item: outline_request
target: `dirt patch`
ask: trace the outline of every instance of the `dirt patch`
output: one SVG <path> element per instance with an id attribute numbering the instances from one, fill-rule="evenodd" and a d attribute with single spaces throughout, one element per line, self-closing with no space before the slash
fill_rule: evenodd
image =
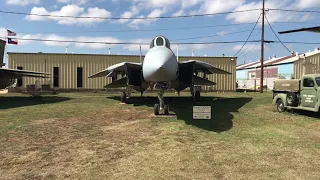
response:
<path id="1" fill-rule="evenodd" d="M 148 143 L 147 137 L 152 136 L 152 131 L 145 119 L 148 118 L 149 112 L 134 110 L 120 110 L 115 109 L 113 110 L 105 110 L 97 112 L 94 116 L 77 118 L 61 119 L 44 119 L 30 122 L 31 127 L 28 131 L 18 132 L 10 132 L 7 136 L 0 139 L 0 152 L 2 152 L 0 156 L 0 173 L 4 179 L 73 179 L 81 176 L 86 169 L 91 168 L 97 164 L 112 162 L 130 155 L 130 146 L 137 146 Z"/>
<path id="2" fill-rule="evenodd" d="M 37 125 L 50 124 L 56 121 L 58 119 L 45 119 L 41 120 L 35 120 L 30 123 L 30 125 Z"/>

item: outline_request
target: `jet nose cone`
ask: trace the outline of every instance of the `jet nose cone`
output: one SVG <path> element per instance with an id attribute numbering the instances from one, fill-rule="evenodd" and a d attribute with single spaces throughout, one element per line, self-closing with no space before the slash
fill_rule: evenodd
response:
<path id="1" fill-rule="evenodd" d="M 170 49 L 159 47 L 160 48 L 155 48 L 150 50 L 146 55 L 143 67 L 143 74 L 146 81 L 153 82 L 171 81 L 172 80 L 176 77 L 177 67 L 178 65 L 175 57 L 173 53 Z"/>

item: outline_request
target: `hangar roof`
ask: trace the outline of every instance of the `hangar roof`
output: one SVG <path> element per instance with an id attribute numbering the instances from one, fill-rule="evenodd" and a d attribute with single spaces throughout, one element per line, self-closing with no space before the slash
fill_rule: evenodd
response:
<path id="1" fill-rule="evenodd" d="M 310 51 L 305 53 L 300 54 L 296 53 L 297 54 L 291 54 L 290 56 L 286 56 L 275 58 L 269 59 L 264 61 L 264 65 L 267 66 L 272 66 L 276 65 L 292 63 L 299 60 L 300 58 L 313 56 L 317 54 L 320 54 L 320 48 L 316 48 L 314 51 Z M 254 62 L 245 64 L 237 66 L 237 70 L 241 70 L 250 69 L 258 67 L 260 67 L 260 61 L 256 61 Z"/>

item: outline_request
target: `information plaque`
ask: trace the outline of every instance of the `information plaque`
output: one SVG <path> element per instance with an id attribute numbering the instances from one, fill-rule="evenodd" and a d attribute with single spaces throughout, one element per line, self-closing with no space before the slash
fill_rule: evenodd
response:
<path id="1" fill-rule="evenodd" d="M 211 119 L 211 106 L 193 106 L 193 119 L 196 120 L 204 120 Z"/>

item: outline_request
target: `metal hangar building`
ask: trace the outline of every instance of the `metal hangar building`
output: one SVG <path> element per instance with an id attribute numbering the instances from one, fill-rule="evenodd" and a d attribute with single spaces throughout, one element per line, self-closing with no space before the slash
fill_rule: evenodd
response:
<path id="1" fill-rule="evenodd" d="M 77 91 L 86 90 L 100 90 L 104 89 L 104 86 L 111 82 L 112 78 L 97 78 L 89 79 L 88 76 L 103 70 L 112 65 L 123 62 L 140 62 L 140 56 L 136 55 L 117 55 L 95 54 L 70 54 L 66 53 L 62 54 L 52 53 L 24 53 L 8 52 L 8 67 L 11 68 L 24 70 L 45 72 L 51 75 L 48 79 L 24 77 L 25 78 L 18 79 L 17 86 L 18 89 L 25 89 L 27 85 L 34 84 L 49 84 L 53 88 L 61 90 Z M 201 57 L 191 56 L 179 56 L 179 61 L 194 60 L 198 60 L 206 62 L 233 74 L 230 75 L 220 75 L 214 74 L 208 76 L 208 79 L 216 83 L 218 83 L 212 87 L 203 87 L 202 89 L 209 91 L 236 91 L 236 65 L 237 57 L 213 57 L 205 56 Z"/>

